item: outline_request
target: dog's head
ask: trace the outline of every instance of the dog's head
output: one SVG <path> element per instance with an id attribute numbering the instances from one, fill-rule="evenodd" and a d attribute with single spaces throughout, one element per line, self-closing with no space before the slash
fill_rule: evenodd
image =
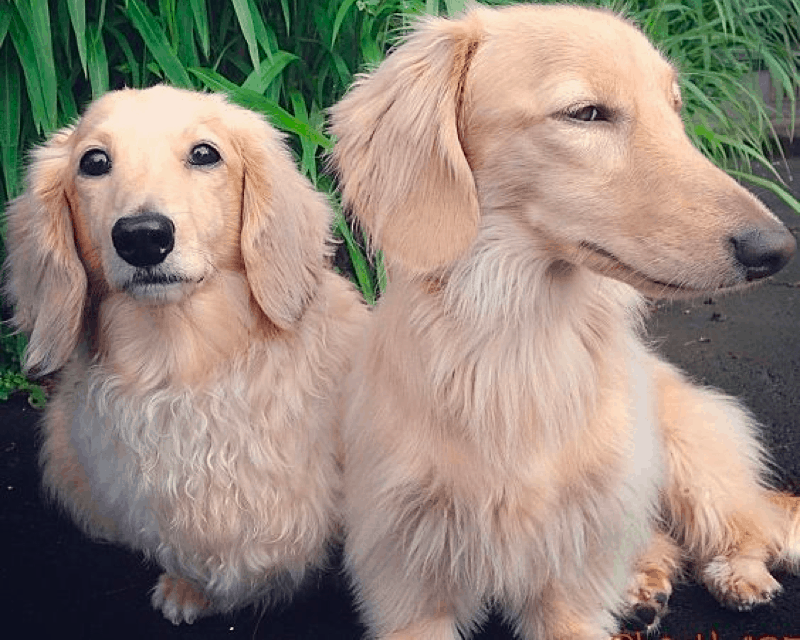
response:
<path id="1" fill-rule="evenodd" d="M 793 237 L 759 201 L 706 159 L 691 144 L 684 132 L 676 71 L 634 26 L 608 12 L 568 6 L 520 6 L 498 10 L 477 8 L 458 20 L 428 19 L 373 73 L 362 78 L 332 112 L 332 132 L 339 138 L 334 155 L 345 199 L 392 264 L 415 273 L 435 270 L 466 254 L 489 213 L 516 220 L 519 234 L 528 234 L 556 260 L 571 262 L 624 281 L 651 295 L 679 295 L 730 287 L 774 273 L 786 263 L 796 249 Z"/>
<path id="2" fill-rule="evenodd" d="M 25 191 L 8 208 L 8 292 L 16 307 L 15 323 L 31 336 L 25 366 L 43 374 L 61 367 L 77 342 L 91 299 L 122 292 L 144 305 L 179 304 L 218 273 L 231 270 L 245 271 L 255 301 L 274 324 L 286 328 L 300 317 L 317 284 L 324 259 L 329 216 L 326 203 L 297 172 L 279 134 L 256 114 L 228 103 L 223 97 L 160 86 L 148 89 L 114 91 L 92 104 L 76 125 L 59 132 L 32 155 Z"/>

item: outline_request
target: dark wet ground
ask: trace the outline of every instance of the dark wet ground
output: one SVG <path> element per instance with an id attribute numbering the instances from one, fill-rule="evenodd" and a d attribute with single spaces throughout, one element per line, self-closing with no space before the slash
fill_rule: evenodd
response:
<path id="1" fill-rule="evenodd" d="M 136 555 L 115 546 L 94 543 L 84 538 L 68 520 L 41 500 L 36 459 L 36 423 L 39 414 L 19 396 L 0 407 L 0 638 L 146 639 L 157 638 L 311 640 L 356 640 L 363 635 L 342 578 L 334 571 L 319 579 L 285 607 L 261 613 L 248 609 L 231 616 L 203 619 L 191 626 L 174 627 L 149 607 L 149 592 L 159 572 Z M 649 328 L 662 353 L 701 382 L 743 398 L 763 424 L 763 440 L 776 461 L 780 486 L 800 495 L 800 260 L 796 260 L 771 281 L 747 293 L 718 298 L 657 305 Z M 800 578 L 777 573 L 785 591 L 773 604 L 745 614 L 724 609 L 704 590 L 693 584 L 679 586 L 671 601 L 671 610 L 656 637 L 678 640 L 800 640 Z M 770 194 L 759 194 L 798 236 L 800 219 Z M 513 636 L 494 618 L 477 637 L 481 640 L 508 640 Z M 796 197 L 800 197 L 800 156 L 789 160 L 796 181 L 789 184 Z"/>

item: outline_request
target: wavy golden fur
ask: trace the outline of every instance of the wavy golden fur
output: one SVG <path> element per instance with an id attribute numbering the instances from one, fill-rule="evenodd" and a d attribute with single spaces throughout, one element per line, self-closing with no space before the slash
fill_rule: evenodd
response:
<path id="1" fill-rule="evenodd" d="M 335 461 L 336 393 L 348 365 L 351 342 L 359 335 L 367 314 L 354 289 L 326 267 L 330 211 L 323 197 L 297 172 L 279 134 L 255 114 L 227 103 L 223 97 L 160 87 L 112 92 L 91 105 L 81 120 L 33 152 L 25 192 L 8 207 L 8 291 L 16 306 L 15 324 L 31 335 L 25 365 L 37 374 L 59 371 L 57 389 L 44 415 L 42 459 L 45 486 L 90 536 L 120 542 L 153 556 L 165 568 L 152 601 L 174 623 L 281 595 L 300 583 L 307 570 L 324 563 L 328 538 L 336 524 L 339 474 Z"/>
<path id="2" fill-rule="evenodd" d="M 459 19 L 427 19 L 376 70 L 360 79 L 332 112 L 332 132 L 339 138 L 333 155 L 346 202 L 385 253 L 391 279 L 350 377 L 344 426 L 346 559 L 370 632 L 378 638 L 446 640 L 470 630 L 492 605 L 500 605 L 522 638 L 604 640 L 617 629 L 616 614 L 649 613 L 647 623 L 662 613 L 685 556 L 697 563 L 698 575 L 723 602 L 742 609 L 769 600 L 780 590 L 766 565 L 800 558 L 797 500 L 768 490 L 754 419 L 734 400 L 692 384 L 645 345 L 640 334 L 644 296 L 683 296 L 740 287 L 780 269 L 796 250 L 794 238 L 764 206 L 695 150 L 684 134 L 676 71 L 631 24 L 608 12 L 574 7 L 528 5 L 502 9 L 474 8 Z"/>

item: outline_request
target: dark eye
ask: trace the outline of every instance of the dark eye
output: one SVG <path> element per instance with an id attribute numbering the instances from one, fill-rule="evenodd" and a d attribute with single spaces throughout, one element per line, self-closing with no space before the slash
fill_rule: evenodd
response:
<path id="1" fill-rule="evenodd" d="M 191 149 L 188 159 L 189 164 L 196 166 L 206 166 L 213 165 L 221 161 L 221 157 L 218 151 L 212 146 L 202 142 Z"/>
<path id="2" fill-rule="evenodd" d="M 112 165 L 111 160 L 107 153 L 100 149 L 90 149 L 84 153 L 79 162 L 79 171 L 81 175 L 94 177 L 104 175 L 110 172 Z"/>
<path id="3" fill-rule="evenodd" d="M 608 121 L 609 119 L 608 113 L 606 109 L 600 106 L 594 105 L 588 105 L 571 111 L 566 114 L 570 119 L 582 122 L 587 122 Z"/>

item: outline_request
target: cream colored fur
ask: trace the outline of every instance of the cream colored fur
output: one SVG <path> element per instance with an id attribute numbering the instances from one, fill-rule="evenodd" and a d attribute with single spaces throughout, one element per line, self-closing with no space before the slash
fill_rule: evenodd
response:
<path id="1" fill-rule="evenodd" d="M 371 634 L 377 638 L 449 640 L 469 631 L 493 605 L 500 605 L 523 638 L 601 640 L 617 630 L 615 615 L 645 604 L 660 614 L 685 555 L 698 562 L 699 574 L 720 599 L 738 608 L 769 600 L 778 589 L 765 564 L 798 558 L 796 499 L 769 492 L 754 421 L 734 400 L 695 386 L 646 347 L 641 337 L 643 295 L 683 296 L 744 286 L 746 273 L 734 257 L 731 239 L 749 230 L 773 235 L 788 255 L 795 245 L 787 231 L 764 206 L 695 150 L 684 134 L 676 72 L 633 26 L 610 13 L 574 7 L 529 5 L 496 10 L 476 7 L 457 20 L 428 19 L 371 74 L 362 77 L 332 112 L 332 132 L 339 138 L 333 155 L 345 200 L 385 253 L 391 279 L 349 378 L 344 432 L 346 561 Z M 671 537 L 655 531 L 659 512 Z"/>
<path id="2" fill-rule="evenodd" d="M 113 92 L 91 105 L 80 121 L 34 151 L 25 192 L 8 207 L 9 291 L 16 304 L 16 324 L 31 335 L 26 360 L 29 369 L 42 374 L 59 370 L 57 388 L 44 416 L 41 460 L 46 488 L 92 537 L 117 541 L 153 556 L 165 569 L 152 600 L 173 623 L 283 595 L 298 585 L 309 569 L 324 565 L 327 545 L 338 520 L 339 471 L 335 460 L 337 392 L 367 314 L 352 287 L 326 268 L 329 210 L 325 201 L 296 170 L 279 134 L 255 114 L 230 104 L 221 97 L 161 87 Z M 175 223 L 175 247 L 160 266 L 141 268 L 125 263 L 115 251 L 111 236 L 116 220 L 143 211 L 157 211 Z M 106 150 L 113 164 L 106 176 L 81 175 L 79 158 L 89 149 Z M 222 157 L 214 166 L 189 166 L 188 156 L 199 143 L 212 145 Z M 158 273 L 163 282 L 141 283 L 148 270 Z"/>

